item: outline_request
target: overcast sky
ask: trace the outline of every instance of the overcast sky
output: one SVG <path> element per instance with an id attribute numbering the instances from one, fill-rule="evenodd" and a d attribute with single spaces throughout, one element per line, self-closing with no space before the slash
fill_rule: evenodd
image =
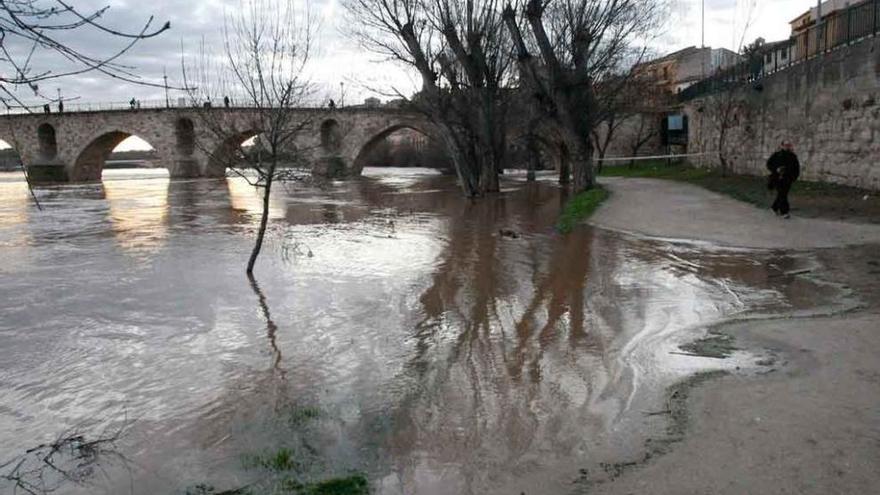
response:
<path id="1" fill-rule="evenodd" d="M 164 69 L 172 82 L 180 79 L 180 63 L 181 43 L 186 51 L 195 51 L 203 37 L 208 44 L 220 43 L 223 12 L 237 7 L 239 0 L 78 0 L 73 3 L 85 11 L 109 4 L 111 8 L 105 16 L 108 25 L 129 31 L 135 30 L 153 14 L 159 23 L 169 20 L 173 28 L 159 37 L 144 41 L 125 57 L 124 62 L 137 68 L 137 73 L 145 79 L 161 83 Z M 415 89 L 415 80 L 398 67 L 360 48 L 343 34 L 343 13 L 338 0 L 312 0 L 312 8 L 324 18 L 320 37 L 320 50 L 311 66 L 314 81 L 320 84 L 325 94 L 338 95 L 341 82 L 345 84 L 347 102 L 359 101 L 372 94 L 371 88 L 397 88 L 405 92 Z M 163 90 L 119 83 L 97 74 L 46 82 L 41 90 L 53 95 L 60 86 L 65 98 L 77 96 L 83 101 L 108 101 L 127 102 L 132 96 L 143 100 L 164 99 Z M 739 43 L 750 0 L 706 0 L 706 45 L 736 49 Z M 789 33 L 788 22 L 813 4 L 813 0 L 757 0 L 752 16 L 752 24 L 746 36 L 747 42 L 759 36 L 772 40 L 786 38 Z M 672 51 L 700 43 L 701 28 L 700 0 L 674 0 L 675 4 L 665 33 L 657 43 L 657 51 Z M 71 34 L 71 40 L 86 53 L 104 54 L 110 40 L 104 33 L 83 29 Z"/>

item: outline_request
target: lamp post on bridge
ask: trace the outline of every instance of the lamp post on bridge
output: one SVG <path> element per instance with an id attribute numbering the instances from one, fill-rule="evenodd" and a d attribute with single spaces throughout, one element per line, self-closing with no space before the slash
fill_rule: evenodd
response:
<path id="1" fill-rule="evenodd" d="M 165 67 L 163 67 L 163 75 L 164 87 L 166 104 L 166 108 L 170 108 L 170 105 L 169 94 L 167 76 L 167 72 Z"/>

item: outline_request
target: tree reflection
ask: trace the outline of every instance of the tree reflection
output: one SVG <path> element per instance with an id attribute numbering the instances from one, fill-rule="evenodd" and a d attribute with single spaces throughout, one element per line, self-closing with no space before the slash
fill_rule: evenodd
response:
<path id="1" fill-rule="evenodd" d="M 271 316 L 267 300 L 258 283 L 253 275 L 248 276 L 250 286 L 257 298 L 261 313 L 266 323 L 266 332 L 271 351 L 273 358 L 272 365 L 272 369 L 282 380 L 286 379 L 286 371 L 281 366 L 282 354 L 280 349 L 277 344 L 276 336 L 278 328 Z"/>

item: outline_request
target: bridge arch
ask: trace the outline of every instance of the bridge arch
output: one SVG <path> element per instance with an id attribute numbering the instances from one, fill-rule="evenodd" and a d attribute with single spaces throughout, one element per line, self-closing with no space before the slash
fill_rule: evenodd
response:
<path id="1" fill-rule="evenodd" d="M 22 162 L 22 158 L 14 140 L 7 140 L 0 137 L 0 169 L 18 169 Z"/>
<path id="2" fill-rule="evenodd" d="M 55 129 L 50 123 L 43 123 L 37 127 L 38 154 L 39 160 L 45 162 L 53 160 L 57 157 L 58 152 L 57 137 Z"/>
<path id="3" fill-rule="evenodd" d="M 251 129 L 232 134 L 221 141 L 217 145 L 213 147 L 214 151 L 209 157 L 206 173 L 207 177 L 226 177 L 226 168 L 237 164 L 237 158 L 242 152 L 241 148 L 244 143 L 260 135 L 262 131 L 255 129 Z"/>
<path id="4" fill-rule="evenodd" d="M 107 159 L 118 145 L 130 137 L 136 136 L 149 143 L 151 147 L 156 148 L 151 142 L 155 138 L 147 133 L 137 133 L 120 130 L 111 130 L 101 132 L 79 151 L 68 173 L 70 180 L 74 182 L 100 181 Z"/>
<path id="5" fill-rule="evenodd" d="M 366 164 L 365 160 L 378 144 L 382 142 L 390 136 L 395 133 L 402 130 L 411 130 L 431 140 L 436 138 L 436 136 L 421 126 L 406 122 L 395 123 L 384 128 L 366 139 L 357 147 L 352 164 L 352 175 L 359 175 Z"/>

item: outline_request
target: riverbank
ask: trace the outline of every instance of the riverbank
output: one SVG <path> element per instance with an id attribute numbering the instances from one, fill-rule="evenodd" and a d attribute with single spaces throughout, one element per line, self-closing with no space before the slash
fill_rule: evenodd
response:
<path id="1" fill-rule="evenodd" d="M 761 208 L 769 208 L 775 193 L 766 189 L 766 178 L 753 176 L 733 174 L 724 177 L 716 170 L 696 168 L 683 164 L 668 165 L 664 162 L 650 161 L 637 163 L 632 166 L 627 165 L 607 166 L 602 171 L 601 177 L 646 178 L 663 179 L 692 184 L 729 197 L 752 204 Z M 880 224 L 880 193 L 851 187 L 819 182 L 797 181 L 791 192 L 792 212 L 794 216 L 812 218 L 817 218 Z"/>
<path id="2" fill-rule="evenodd" d="M 592 217 L 591 223 L 636 234 L 755 249 L 808 250 L 815 252 L 820 266 L 796 277 L 806 276 L 847 288 L 859 302 L 858 310 L 816 317 L 795 317 L 733 322 L 711 329 L 715 333 L 732 338 L 735 347 L 772 355 L 757 373 L 738 372 L 694 377 L 668 389 L 667 427 L 646 443 L 644 456 L 611 464 L 603 480 L 588 484 L 590 494 L 617 494 L 866 493 L 873 492 L 880 483 L 875 461 L 880 457 L 880 417 L 875 413 L 880 405 L 880 364 L 875 357 L 880 346 L 880 259 L 877 226 L 806 219 L 791 223 L 775 218 L 772 214 L 691 185 L 649 179 L 605 180 L 613 198 Z"/>

